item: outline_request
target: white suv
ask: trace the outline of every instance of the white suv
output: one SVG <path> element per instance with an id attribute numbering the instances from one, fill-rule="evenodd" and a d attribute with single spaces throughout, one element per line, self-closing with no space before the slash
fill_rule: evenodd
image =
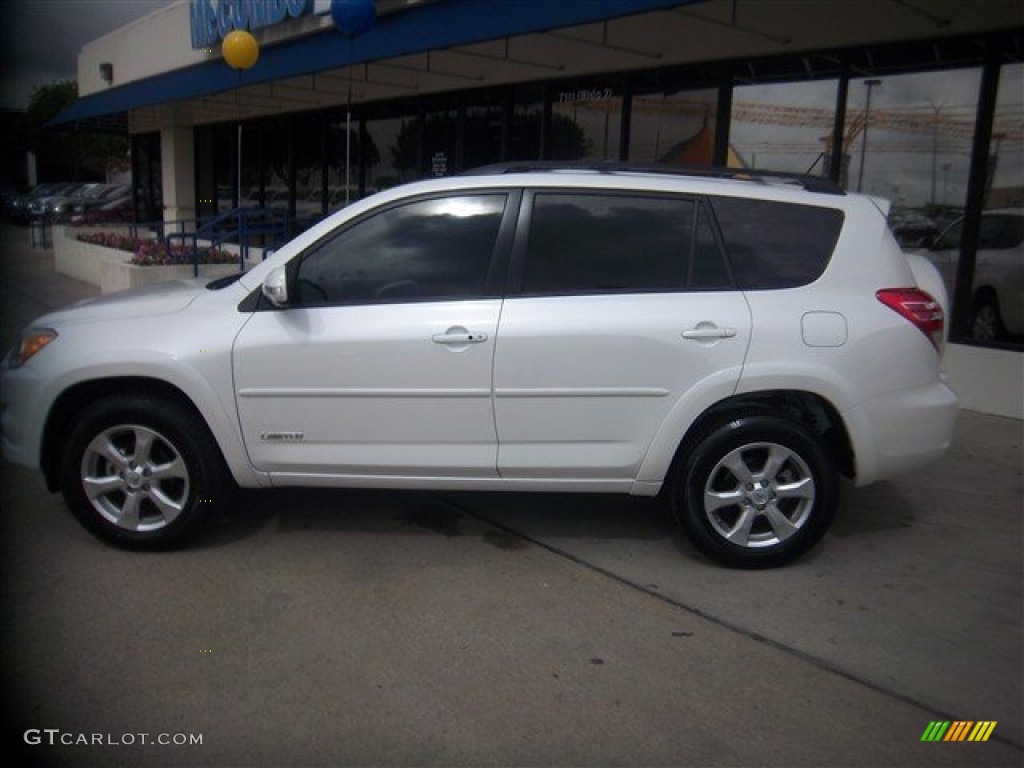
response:
<path id="1" fill-rule="evenodd" d="M 598 492 L 667 496 L 695 547 L 722 563 L 759 568 L 793 560 L 820 539 L 836 514 L 840 473 L 863 485 L 919 467 L 939 457 L 951 443 L 957 402 L 940 372 L 945 298 L 940 276 L 923 258 L 903 255 L 886 225 L 884 204 L 822 182 L 715 170 L 699 176 L 617 166 L 566 169 L 501 167 L 395 188 L 354 204 L 301 235 L 248 274 L 207 283 L 188 281 L 99 298 L 38 319 L 7 358 L 2 375 L 4 455 L 15 462 L 40 468 L 85 527 L 107 541 L 134 548 L 165 547 L 183 542 L 229 498 L 235 485 Z"/>

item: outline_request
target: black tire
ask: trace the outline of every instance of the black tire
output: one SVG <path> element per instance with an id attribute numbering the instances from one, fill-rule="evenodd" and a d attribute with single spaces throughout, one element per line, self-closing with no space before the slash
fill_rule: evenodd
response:
<path id="1" fill-rule="evenodd" d="M 783 565 L 797 559 L 822 538 L 835 516 L 838 504 L 838 473 L 823 443 L 799 424 L 776 416 L 748 415 L 732 419 L 708 431 L 680 463 L 671 484 L 672 509 L 693 545 L 702 553 L 724 565 L 741 568 L 767 568 Z"/>
<path id="2" fill-rule="evenodd" d="M 67 506 L 84 527 L 103 541 L 128 549 L 155 550 L 178 547 L 197 534 L 200 528 L 229 502 L 233 484 L 219 450 L 208 429 L 192 411 L 173 401 L 146 396 L 122 395 L 100 400 L 82 411 L 61 455 L 60 471 L 61 489 Z"/>
<path id="3" fill-rule="evenodd" d="M 975 300 L 971 316 L 971 330 L 972 338 L 977 341 L 998 341 L 1006 339 L 1007 333 L 1003 324 L 996 296 L 989 292 L 983 292 Z"/>

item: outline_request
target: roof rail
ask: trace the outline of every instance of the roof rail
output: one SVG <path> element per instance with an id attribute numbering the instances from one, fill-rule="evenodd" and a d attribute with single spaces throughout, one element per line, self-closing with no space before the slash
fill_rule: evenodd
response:
<path id="1" fill-rule="evenodd" d="M 518 173 L 573 171 L 585 171 L 601 173 L 624 173 L 655 174 L 704 178 L 715 178 L 766 183 L 780 183 L 797 185 L 810 192 L 838 195 L 846 195 L 845 190 L 831 179 L 809 175 L 759 169 L 734 168 L 719 166 L 690 166 L 669 164 L 579 160 L 575 161 L 515 161 L 488 165 L 464 171 L 459 175 L 496 175 Z"/>

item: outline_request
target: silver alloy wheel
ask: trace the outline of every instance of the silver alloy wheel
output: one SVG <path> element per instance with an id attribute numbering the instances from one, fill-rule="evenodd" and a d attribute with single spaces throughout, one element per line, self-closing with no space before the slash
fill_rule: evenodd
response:
<path id="1" fill-rule="evenodd" d="M 972 338 L 977 341 L 995 341 L 998 336 L 998 328 L 999 320 L 996 307 L 991 303 L 985 303 L 977 309 L 972 320 Z"/>
<path id="2" fill-rule="evenodd" d="M 779 544 L 795 534 L 809 519 L 815 503 L 815 486 L 812 473 L 803 459 L 786 446 L 768 442 L 746 444 L 730 452 L 717 463 L 709 475 L 703 494 L 703 510 L 710 524 L 726 540 L 740 547 L 761 548 Z"/>
<path id="3" fill-rule="evenodd" d="M 89 443 L 82 457 L 80 477 L 85 494 L 94 509 L 108 521 L 121 528 L 132 531 L 143 532 L 160 529 L 171 523 L 183 512 L 189 496 L 190 482 L 188 470 L 178 450 L 166 437 L 147 427 L 136 425 L 117 425 L 104 430 Z"/>

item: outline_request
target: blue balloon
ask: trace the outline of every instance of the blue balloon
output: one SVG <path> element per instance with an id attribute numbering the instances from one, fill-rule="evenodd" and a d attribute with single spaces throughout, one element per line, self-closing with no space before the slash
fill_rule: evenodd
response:
<path id="1" fill-rule="evenodd" d="M 375 24 L 375 7 L 374 0 L 331 0 L 330 9 L 330 14 L 333 21 L 338 30 L 347 35 L 357 35 L 369 30 Z"/>

